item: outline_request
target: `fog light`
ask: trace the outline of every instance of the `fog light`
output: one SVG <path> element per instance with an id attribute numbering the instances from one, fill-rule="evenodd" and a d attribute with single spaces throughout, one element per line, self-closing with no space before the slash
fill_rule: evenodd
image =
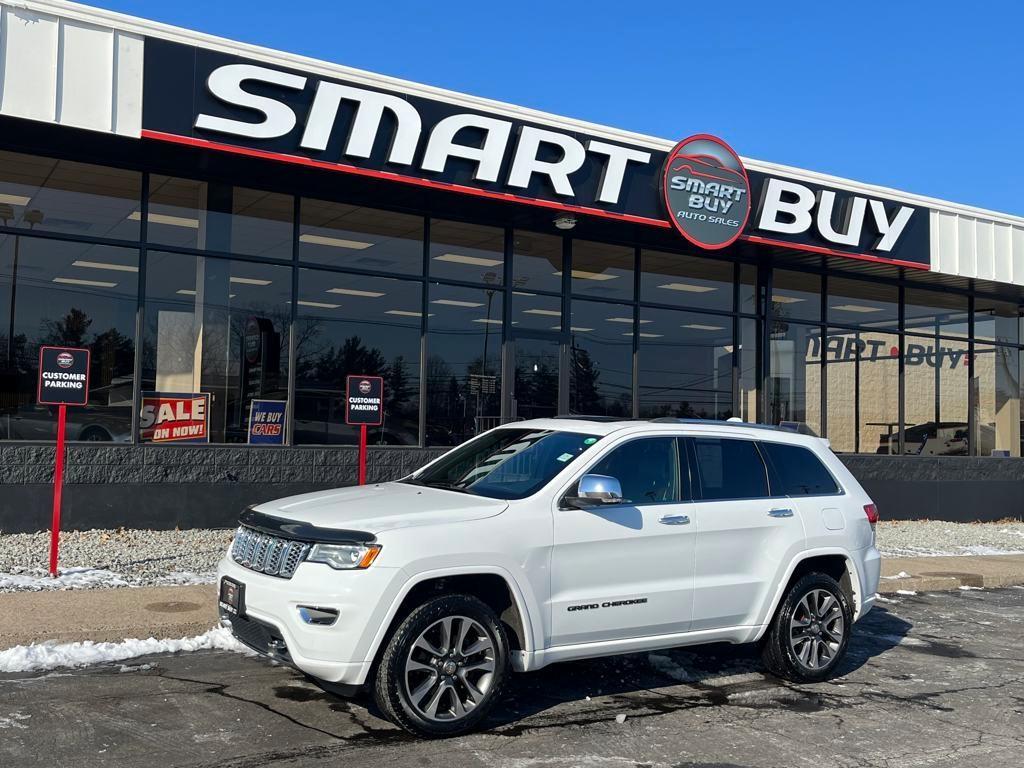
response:
<path id="1" fill-rule="evenodd" d="M 338 609 L 311 607 L 313 606 L 299 606 L 298 609 L 301 619 L 308 624 L 322 626 L 328 626 L 332 625 L 337 621 L 339 614 Z"/>

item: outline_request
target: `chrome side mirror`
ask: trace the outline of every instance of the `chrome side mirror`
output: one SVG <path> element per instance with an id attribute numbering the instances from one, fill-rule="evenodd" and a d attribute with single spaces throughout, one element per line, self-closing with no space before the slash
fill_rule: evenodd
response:
<path id="1" fill-rule="evenodd" d="M 621 486 L 618 479 L 605 475 L 587 474 L 580 479 L 577 492 L 575 497 L 570 497 L 566 500 L 573 506 L 583 507 L 616 504 L 624 503 Z"/>

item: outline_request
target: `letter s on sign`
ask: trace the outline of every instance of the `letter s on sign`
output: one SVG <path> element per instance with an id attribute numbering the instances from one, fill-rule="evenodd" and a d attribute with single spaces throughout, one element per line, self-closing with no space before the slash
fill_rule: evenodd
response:
<path id="1" fill-rule="evenodd" d="M 140 428 L 145 429 L 151 427 L 155 421 L 155 406 L 151 404 L 147 404 L 141 409 L 140 420 Z"/>
<path id="2" fill-rule="evenodd" d="M 263 114 L 264 118 L 261 122 L 255 123 L 213 116 L 201 112 L 194 123 L 197 128 L 253 138 L 265 139 L 283 136 L 293 129 L 296 123 L 296 115 L 289 106 L 275 99 L 256 95 L 243 90 L 242 83 L 247 80 L 259 81 L 295 90 L 302 90 L 307 82 L 305 77 L 254 65 L 235 64 L 219 67 L 210 74 L 207 81 L 207 88 L 212 95 L 229 104 L 254 110 Z"/>

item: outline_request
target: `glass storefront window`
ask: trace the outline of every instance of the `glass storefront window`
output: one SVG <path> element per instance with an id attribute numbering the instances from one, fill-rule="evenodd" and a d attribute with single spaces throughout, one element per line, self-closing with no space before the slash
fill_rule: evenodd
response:
<path id="1" fill-rule="evenodd" d="M 290 260 L 292 256 L 293 198 L 282 194 L 154 174 L 150 178 L 149 205 L 147 238 L 149 242 L 164 245 L 235 253 L 260 257 Z"/>
<path id="2" fill-rule="evenodd" d="M 1000 301 L 976 295 L 974 306 L 974 331 L 976 339 L 981 340 L 1013 344 L 1019 343 L 1021 337 L 1022 309 L 1018 304 Z"/>
<path id="3" fill-rule="evenodd" d="M 758 271 L 755 266 L 747 264 L 741 264 L 739 268 L 739 302 L 738 311 L 742 313 L 752 314 L 756 314 L 758 310 L 757 305 L 757 289 Z"/>
<path id="4" fill-rule="evenodd" d="M 967 340 L 941 339 L 908 335 L 905 339 L 904 353 L 905 363 L 905 453 L 931 456 L 968 455 L 969 382 L 968 345 Z"/>
<path id="5" fill-rule="evenodd" d="M 562 289 L 563 237 L 516 230 L 513 235 L 513 289 L 529 292 L 534 290 L 561 293 Z"/>
<path id="6" fill-rule="evenodd" d="M 744 421 L 750 423 L 757 423 L 757 403 L 760 386 L 758 371 L 760 328 L 759 321 L 748 318 L 739 318 L 738 375 L 738 398 L 736 415 Z"/>
<path id="7" fill-rule="evenodd" d="M 635 248 L 581 240 L 572 240 L 572 249 L 571 290 L 574 295 L 581 295 L 597 299 L 607 299 L 632 300 L 634 295 Z"/>
<path id="8" fill-rule="evenodd" d="M 150 393 L 182 395 L 209 393 L 208 416 L 209 443 L 242 443 L 247 441 L 249 412 L 252 399 L 286 400 L 291 283 L 291 272 L 288 267 L 155 251 L 148 252 L 142 390 Z M 155 438 L 148 426 L 141 425 L 140 441 L 147 442 Z"/>
<path id="9" fill-rule="evenodd" d="M 834 451 L 840 452 L 877 453 L 897 453 L 899 426 L 899 337 L 895 334 L 873 331 L 853 331 L 830 328 L 824 343 L 827 389 L 827 435 Z"/>
<path id="10" fill-rule="evenodd" d="M 733 311 L 734 264 L 730 262 L 643 249 L 641 253 L 641 301 L 699 309 L 711 309 L 723 311 Z"/>
<path id="11" fill-rule="evenodd" d="M 426 445 L 456 445 L 500 423 L 502 336 L 502 291 L 493 289 L 487 290 L 432 284 L 429 295 L 428 356 L 426 362 L 427 419 Z"/>
<path id="12" fill-rule="evenodd" d="M 171 246 L 203 249 L 212 248 L 219 250 L 227 250 L 226 237 L 211 243 L 206 225 L 207 192 L 208 184 L 204 181 L 152 174 L 149 181 L 149 204 L 147 242 Z"/>
<path id="13" fill-rule="evenodd" d="M 137 172 L 13 152 L 0 151 L 0 221 L 4 226 L 113 239 L 138 240 L 140 229 L 141 174 Z"/>
<path id="14" fill-rule="evenodd" d="M 777 425 L 784 421 L 803 423 L 816 434 L 821 435 L 821 329 L 817 326 L 781 322 L 775 320 L 770 340 L 770 377 L 768 383 L 768 412 L 766 416 L 767 423 Z"/>
<path id="15" fill-rule="evenodd" d="M 504 259 L 504 229 L 445 220 L 432 219 L 430 225 L 430 254 L 429 271 L 431 278 L 449 279 L 496 285 L 501 285 L 503 281 Z"/>
<path id="16" fill-rule="evenodd" d="M 730 317 L 662 309 L 640 308 L 639 379 L 640 418 L 675 417 L 680 418 L 727 419 L 733 415 L 733 321 Z"/>
<path id="17" fill-rule="evenodd" d="M 562 301 L 560 297 L 535 294 L 523 291 L 512 291 L 512 324 L 515 330 L 548 331 L 561 331 Z"/>
<path id="18" fill-rule="evenodd" d="M 294 415 L 294 443 L 303 444 L 356 445 L 358 430 L 345 424 L 343 392 L 347 375 L 376 375 L 384 377 L 385 411 L 383 427 L 369 429 L 369 443 L 379 445 L 416 445 L 419 441 L 419 408 L 421 331 L 423 319 L 422 284 L 414 281 L 300 269 L 296 328 L 296 387 Z M 331 288 L 343 288 L 344 293 L 331 292 Z"/>
<path id="19" fill-rule="evenodd" d="M 19 440 L 54 440 L 56 435 L 56 408 L 36 404 L 39 349 L 41 345 L 83 347 L 91 349 L 89 406 L 69 409 L 68 440 L 130 442 L 133 392 L 138 268 L 138 250 L 41 239 L 22 235 L 0 234 L 0 431 L 0 438 Z"/>
<path id="20" fill-rule="evenodd" d="M 821 319 L 821 301 L 822 281 L 820 275 L 782 270 L 775 270 L 772 277 L 771 310 L 774 317 L 783 320 L 817 321 Z"/>
<path id="21" fill-rule="evenodd" d="M 899 295 L 897 286 L 884 283 L 833 277 L 829 277 L 827 284 L 828 296 L 827 304 L 828 318 L 830 322 L 844 325 L 865 326 L 879 328 L 897 328 L 899 319 Z"/>
<path id="22" fill-rule="evenodd" d="M 630 417 L 632 413 L 633 347 L 632 307 L 589 301 L 573 300 L 571 310 L 569 357 L 570 412 L 576 414 Z"/>
<path id="23" fill-rule="evenodd" d="M 974 371 L 977 382 L 978 408 L 972 444 L 977 447 L 972 451 L 975 455 L 990 456 L 995 451 L 1000 455 L 1021 456 L 1021 362 L 1019 350 L 1015 347 L 975 344 Z"/>
<path id="24" fill-rule="evenodd" d="M 307 198 L 302 198 L 300 206 L 299 260 L 350 269 L 358 269 L 404 275 L 421 275 L 423 270 L 423 239 L 425 219 L 421 217 Z"/>
<path id="25" fill-rule="evenodd" d="M 904 298 L 905 329 L 909 333 L 922 334 L 926 335 L 931 334 L 964 338 L 968 337 L 968 300 L 966 296 L 953 293 L 906 288 Z"/>
<path id="26" fill-rule="evenodd" d="M 230 252 L 238 254 L 285 260 L 291 260 L 293 251 L 294 198 L 288 195 L 234 186 L 232 190 L 230 225 Z"/>

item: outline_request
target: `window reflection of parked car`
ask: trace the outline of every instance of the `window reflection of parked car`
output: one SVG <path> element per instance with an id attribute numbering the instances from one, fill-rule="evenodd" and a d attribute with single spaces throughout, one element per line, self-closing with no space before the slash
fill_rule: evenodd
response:
<path id="1" fill-rule="evenodd" d="M 969 428 L 965 422 L 926 422 L 905 429 L 904 453 L 909 455 L 936 456 L 967 455 L 969 451 Z M 979 443 L 977 454 L 984 456 L 990 455 L 995 446 L 995 428 L 991 425 L 983 424 L 978 427 Z M 892 435 L 880 434 L 878 454 L 898 454 L 899 433 L 895 431 Z"/>
<path id="2" fill-rule="evenodd" d="M 89 406 L 82 408 L 69 408 L 67 412 L 67 439 L 71 441 L 100 442 L 130 442 L 131 428 L 131 409 L 126 407 Z M 8 426 L 9 439 L 51 441 L 55 439 L 57 427 L 57 407 L 34 404 L 21 407 L 5 416 Z"/>
<path id="3" fill-rule="evenodd" d="M 131 434 L 132 379 L 128 377 L 117 377 L 108 385 L 91 389 L 88 407 L 68 407 L 66 425 L 68 441 L 101 442 L 130 442 Z M 57 424 L 57 406 L 50 406 L 34 403 L 16 406 L 0 415 L 0 422 L 6 427 L 8 439 L 32 441 L 51 441 L 56 438 Z"/>

